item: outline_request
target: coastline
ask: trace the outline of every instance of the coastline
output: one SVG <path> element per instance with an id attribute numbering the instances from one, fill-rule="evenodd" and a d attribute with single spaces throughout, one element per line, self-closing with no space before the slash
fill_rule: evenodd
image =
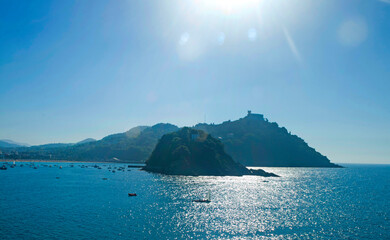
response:
<path id="1" fill-rule="evenodd" d="M 131 164 L 146 164 L 144 163 L 137 162 L 107 161 L 82 161 L 62 160 L 57 160 L 51 159 L 53 160 L 35 159 L 1 159 L 0 162 L 37 162 L 48 163 L 52 162 L 67 163 L 110 163 Z M 349 166 L 347 165 L 374 165 L 372 164 L 360 164 L 356 163 L 354 164 L 348 163 L 350 164 L 344 164 L 348 166 L 346 166 L 338 165 L 341 167 L 279 167 L 259 166 L 245 166 L 247 167 L 245 168 L 257 170 L 255 169 L 274 168 L 345 168 Z M 376 164 L 379 165 L 390 165 L 388 164 Z"/>
<path id="2" fill-rule="evenodd" d="M 46 163 L 53 162 L 72 163 L 113 163 L 130 164 L 142 164 L 144 163 L 132 162 L 113 161 L 80 161 L 62 160 L 50 160 L 32 159 L 2 159 L 1 162 L 40 162 L 48 162 Z"/>

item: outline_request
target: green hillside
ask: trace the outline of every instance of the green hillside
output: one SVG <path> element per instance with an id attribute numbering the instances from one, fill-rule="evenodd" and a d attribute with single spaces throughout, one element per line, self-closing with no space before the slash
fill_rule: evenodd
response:
<path id="1" fill-rule="evenodd" d="M 280 127 L 274 122 L 270 122 L 260 114 L 253 114 L 249 111 L 247 116 L 235 121 L 227 121 L 217 125 L 211 124 L 198 124 L 194 128 L 203 130 L 218 138 L 224 143 L 226 152 L 232 156 L 232 158 L 246 166 L 288 167 L 340 167 L 330 162 L 327 157 L 322 155 L 313 148 L 308 145 L 304 140 L 288 132 L 286 128 Z"/>

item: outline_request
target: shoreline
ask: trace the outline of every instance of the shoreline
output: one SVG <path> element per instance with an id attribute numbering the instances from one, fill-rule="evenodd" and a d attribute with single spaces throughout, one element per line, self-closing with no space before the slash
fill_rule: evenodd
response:
<path id="1" fill-rule="evenodd" d="M 131 162 L 111 161 L 82 161 L 62 160 L 57 160 L 51 159 L 53 160 L 33 159 L 1 159 L 0 162 L 32 162 L 30 163 L 35 162 L 49 163 L 53 162 L 53 163 L 57 162 L 62 163 L 109 163 L 116 164 L 114 163 L 123 164 L 141 164 L 145 165 L 145 163 L 135 162 Z M 346 166 L 341 166 L 340 164 L 340 167 L 279 167 L 259 166 L 245 166 L 246 168 L 250 169 L 277 168 L 346 168 Z M 374 165 L 372 164 L 355 164 L 358 165 Z M 376 164 L 379 165 L 390 165 L 388 164 Z"/>
<path id="2" fill-rule="evenodd" d="M 111 161 L 80 161 L 62 160 L 49 160 L 31 159 L 2 159 L 1 162 L 47 162 L 45 163 L 53 162 L 72 163 L 111 163 L 130 164 L 145 164 L 143 163 L 129 162 Z"/>

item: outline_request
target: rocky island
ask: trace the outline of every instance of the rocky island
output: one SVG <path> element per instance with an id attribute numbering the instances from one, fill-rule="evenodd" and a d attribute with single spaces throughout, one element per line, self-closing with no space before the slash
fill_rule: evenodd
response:
<path id="1" fill-rule="evenodd" d="M 224 146 L 222 142 L 203 131 L 184 127 L 178 131 L 163 135 L 157 144 L 150 157 L 146 162 L 146 166 L 142 169 L 152 172 L 174 175 L 182 175 L 199 176 L 203 175 L 218 176 L 240 176 L 244 175 L 271 176 L 278 176 L 261 170 L 252 170 L 247 168 L 241 164 L 234 161 L 231 156 L 224 151 Z"/>

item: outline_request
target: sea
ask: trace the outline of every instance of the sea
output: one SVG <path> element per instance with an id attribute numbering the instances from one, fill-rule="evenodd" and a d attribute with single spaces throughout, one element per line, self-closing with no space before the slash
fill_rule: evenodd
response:
<path id="1" fill-rule="evenodd" d="M 0 171 L 0 239 L 390 239 L 390 165 L 342 165 L 346 168 L 262 168 L 281 176 L 268 178 L 256 176 L 230 177 L 205 177 L 171 176 L 149 173 L 125 164 L 113 163 L 25 163 L 17 162 L 15 167 Z M 210 193 L 210 203 L 197 203 L 192 200 L 204 198 Z M 129 197 L 127 193 L 136 193 L 137 196 Z"/>

